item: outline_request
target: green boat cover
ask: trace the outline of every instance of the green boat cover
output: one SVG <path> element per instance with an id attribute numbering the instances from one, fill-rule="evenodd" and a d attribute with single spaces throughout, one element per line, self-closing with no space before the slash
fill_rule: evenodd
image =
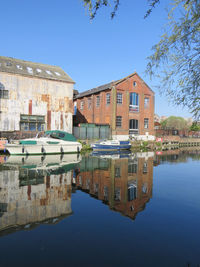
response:
<path id="1" fill-rule="evenodd" d="M 20 139 L 19 144 L 24 145 L 35 145 L 38 143 L 34 140 L 21 140 Z"/>
<path id="2" fill-rule="evenodd" d="M 62 139 L 60 140 L 69 141 L 77 141 L 77 139 L 71 134 L 63 131 L 57 130 L 53 130 L 49 131 L 44 132 L 46 133 L 44 134 L 49 135 L 53 138 Z"/>

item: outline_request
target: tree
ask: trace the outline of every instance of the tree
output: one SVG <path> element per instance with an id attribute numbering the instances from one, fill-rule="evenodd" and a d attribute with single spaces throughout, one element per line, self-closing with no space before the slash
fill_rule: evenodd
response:
<path id="1" fill-rule="evenodd" d="M 169 129 L 184 130 L 188 130 L 189 128 L 188 122 L 183 118 L 182 117 L 170 116 L 170 117 L 163 121 L 161 123 L 163 129 Z"/>
<path id="2" fill-rule="evenodd" d="M 84 4 L 85 7 L 89 10 L 90 18 L 92 19 L 96 16 L 98 9 L 104 6 L 112 6 L 113 4 L 113 9 L 111 13 L 111 17 L 112 19 L 115 15 L 119 5 L 119 1 L 121 0 L 83 0 Z"/>
<path id="3" fill-rule="evenodd" d="M 191 131 L 200 131 L 200 124 L 199 126 L 197 122 L 193 122 L 193 123 L 190 128 Z"/>
<path id="4" fill-rule="evenodd" d="M 158 44 L 153 47 L 153 54 L 148 59 L 147 72 L 150 76 L 159 78 L 160 83 L 159 88 L 161 92 L 170 97 L 171 101 L 177 105 L 182 105 L 188 107 L 191 113 L 197 118 L 200 116 L 200 0 L 172 0 L 173 5 L 168 14 L 168 24 L 166 25 L 165 32 L 162 36 Z"/>
<path id="5" fill-rule="evenodd" d="M 165 28 L 164 34 L 161 37 L 159 42 L 152 48 L 153 52 L 151 56 L 148 57 L 148 61 L 146 71 L 150 76 L 151 78 L 158 77 L 160 92 L 169 97 L 172 102 L 177 105 L 186 106 L 197 120 L 200 116 L 200 0 L 171 0 L 171 7 L 168 12 L 168 22 Z M 113 10 L 110 17 L 114 17 L 119 6 L 121 0 L 82 0 L 90 12 L 90 17 L 94 18 L 99 8 L 103 6 L 113 6 Z M 161 1 L 158 0 L 147 0 L 149 4 L 149 8 L 144 17 L 147 18 L 150 14 L 155 6 Z"/>
<path id="6" fill-rule="evenodd" d="M 107 7 L 107 6 L 111 6 L 113 9 L 111 13 L 111 18 L 115 18 L 113 17 L 115 16 L 117 11 L 120 4 L 120 0 L 82 0 L 84 4 L 85 7 L 89 10 L 90 18 L 93 19 L 96 15 L 99 9 L 100 8 L 104 6 Z M 159 0 L 147 0 L 149 3 L 149 8 L 146 13 L 144 17 L 145 18 L 149 16 L 152 11 L 152 9 L 161 1 Z"/>

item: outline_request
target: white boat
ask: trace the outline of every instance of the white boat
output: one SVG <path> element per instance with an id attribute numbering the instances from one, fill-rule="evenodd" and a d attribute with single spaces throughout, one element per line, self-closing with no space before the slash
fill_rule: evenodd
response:
<path id="1" fill-rule="evenodd" d="M 112 140 L 101 140 L 91 145 L 92 149 L 95 151 L 114 151 L 129 150 L 131 148 L 131 144 L 130 141 L 126 141 Z"/>
<path id="2" fill-rule="evenodd" d="M 55 130 L 53 131 L 46 131 L 42 137 L 39 137 L 24 139 L 12 142 L 13 143 L 6 144 L 5 149 L 12 155 L 37 155 L 54 154 L 75 153 L 79 153 L 82 147 L 81 143 L 77 142 L 76 138 L 73 135 L 63 131 Z"/>
<path id="3" fill-rule="evenodd" d="M 10 155 L 6 157 L 4 157 L 4 165 L 7 166 L 12 167 L 16 166 L 25 168 L 34 169 L 48 169 L 48 168 L 52 169 L 56 169 L 65 165 L 71 165 L 79 163 L 81 160 L 81 154 L 77 154 L 73 153 L 75 154 L 60 154 L 52 155 L 54 154 L 48 155 Z"/>

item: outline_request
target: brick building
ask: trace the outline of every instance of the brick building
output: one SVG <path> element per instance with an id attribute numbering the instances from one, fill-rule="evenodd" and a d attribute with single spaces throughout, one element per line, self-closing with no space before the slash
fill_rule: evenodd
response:
<path id="1" fill-rule="evenodd" d="M 74 106 L 76 111 L 75 124 L 84 123 L 109 124 L 112 131 L 112 137 L 115 139 L 127 139 L 132 136 L 143 139 L 154 139 L 154 93 L 136 72 L 124 78 L 78 94 L 74 98 Z"/>
<path id="2" fill-rule="evenodd" d="M 74 82 L 60 67 L 37 63 L 30 62 L 12 58 L 0 56 L 0 135 L 2 136 L 14 138 L 34 135 L 37 131 L 50 130 L 62 130 L 72 133 L 73 102 L 73 92 Z"/>
<path id="3" fill-rule="evenodd" d="M 139 211 L 145 210 L 145 205 L 152 198 L 153 175 L 153 153 L 138 153 L 137 157 L 131 158 L 132 157 L 114 159 L 104 158 L 103 159 L 92 157 L 85 157 L 82 163 L 82 165 L 74 180 L 75 188 L 83 191 L 100 200 L 105 204 L 109 206 L 111 210 L 119 211 L 123 215 L 128 217 L 134 220 Z"/>

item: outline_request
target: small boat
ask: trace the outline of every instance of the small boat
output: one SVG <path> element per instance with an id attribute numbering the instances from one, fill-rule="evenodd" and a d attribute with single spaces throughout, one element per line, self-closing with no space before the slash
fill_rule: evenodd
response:
<path id="1" fill-rule="evenodd" d="M 95 151 L 114 151 L 129 150 L 131 148 L 131 144 L 130 141 L 126 141 L 112 140 L 102 140 L 104 141 L 100 141 L 93 144 L 91 146 L 94 152 Z"/>
<path id="2" fill-rule="evenodd" d="M 11 143 L 5 145 L 6 150 L 12 155 L 37 155 L 54 154 L 75 153 L 79 153 L 82 147 L 81 143 L 77 142 L 76 138 L 73 135 L 63 131 L 57 130 L 53 130 L 51 131 L 46 131 L 42 137 L 36 136 L 38 137 L 33 138 L 23 139 L 15 141 Z"/>
<path id="3" fill-rule="evenodd" d="M 128 158 L 132 158 L 133 155 L 130 150 L 120 150 L 122 151 L 118 150 L 120 151 L 93 151 L 91 154 L 91 156 L 97 157 L 105 159 L 113 159 Z"/>

